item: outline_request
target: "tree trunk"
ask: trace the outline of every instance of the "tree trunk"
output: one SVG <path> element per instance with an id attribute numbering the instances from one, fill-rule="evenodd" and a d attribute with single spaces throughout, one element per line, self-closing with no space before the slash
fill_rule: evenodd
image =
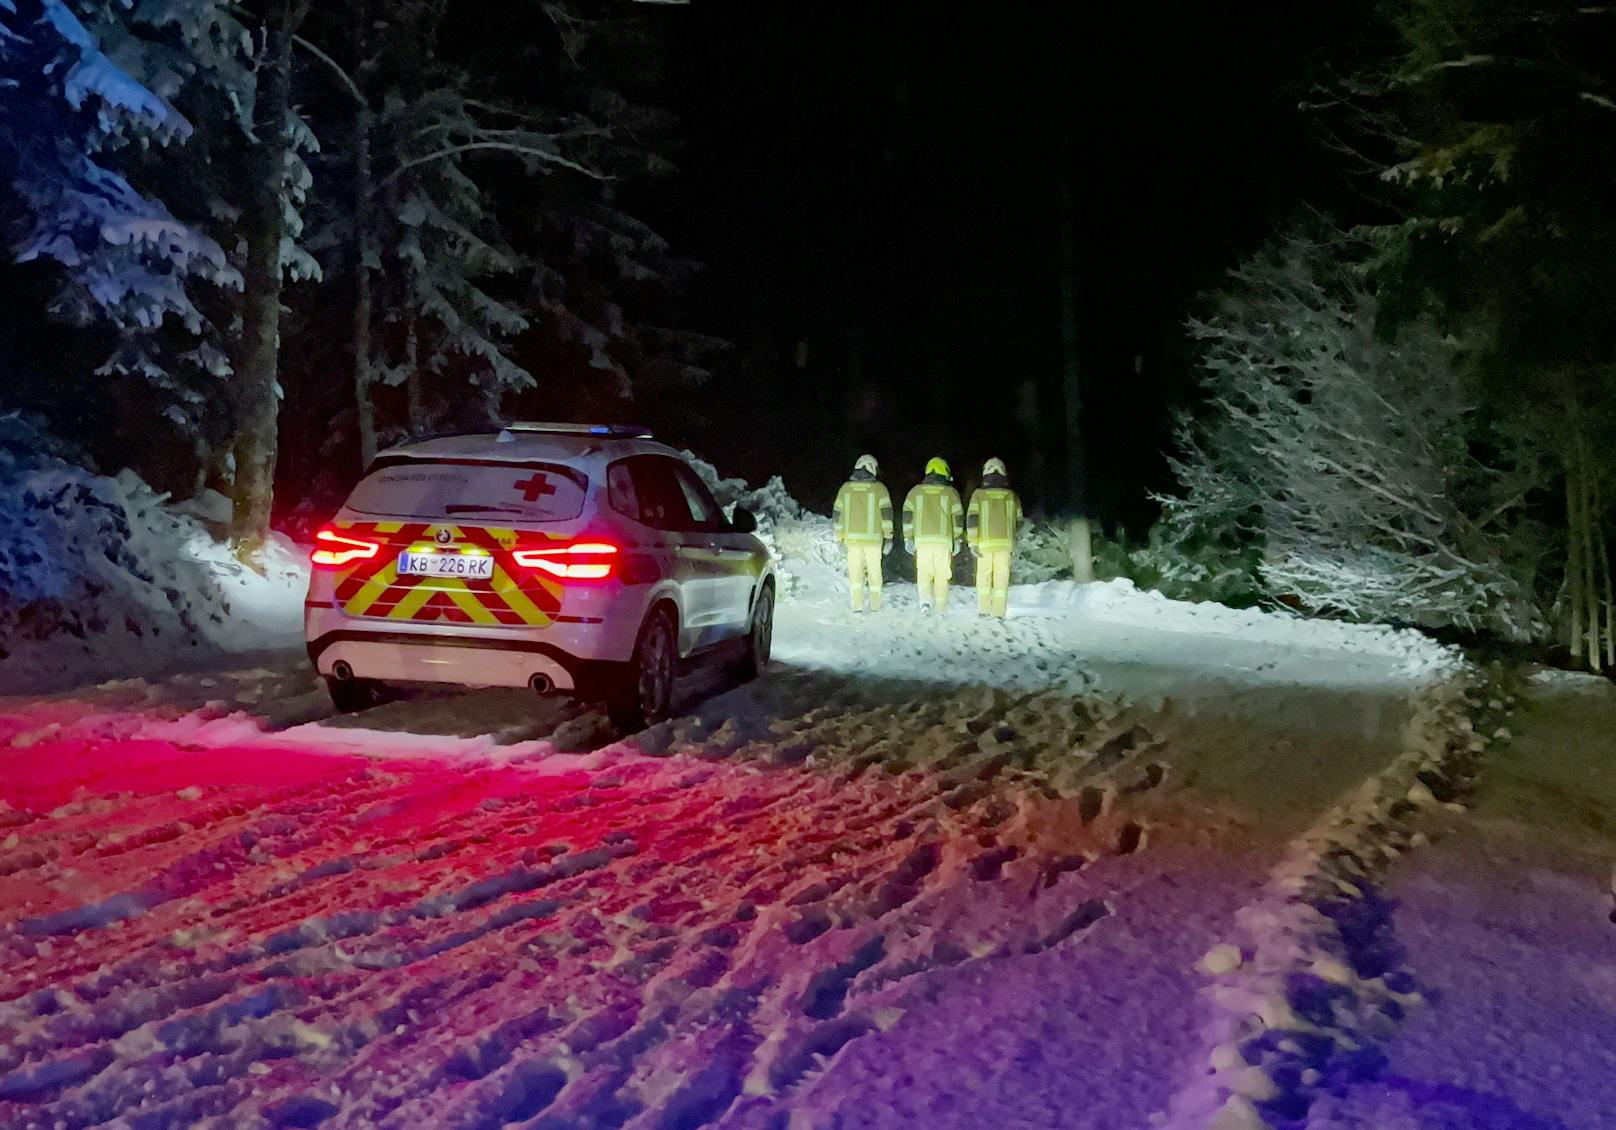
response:
<path id="1" fill-rule="evenodd" d="M 1088 517 L 1077 517 L 1071 520 L 1068 531 L 1068 543 L 1073 565 L 1073 579 L 1081 584 L 1093 581 L 1093 564 L 1091 526 Z"/>
<path id="2" fill-rule="evenodd" d="M 371 335 L 373 310 L 371 205 L 372 175 L 370 148 L 373 116 L 367 103 L 356 108 L 354 152 L 354 218 L 356 237 L 355 260 L 355 298 L 352 333 L 355 404 L 360 445 L 361 469 L 367 468 L 375 457 L 377 449 Z M 362 1 L 356 5 L 356 48 L 361 64 L 354 70 L 361 75 L 365 72 L 367 11 Z"/>
<path id="3" fill-rule="evenodd" d="M 1582 561 L 1581 573 L 1585 583 L 1584 605 L 1587 617 L 1586 632 L 1586 650 L 1589 668 L 1596 672 L 1602 667 L 1601 608 L 1595 546 L 1597 523 L 1593 500 L 1593 482 L 1595 474 L 1587 453 L 1585 437 L 1580 425 L 1573 434 L 1579 470 L 1581 517 L 1580 521 Z"/>
<path id="4" fill-rule="evenodd" d="M 235 360 L 233 385 L 236 420 L 233 514 L 231 538 L 237 556 L 246 562 L 255 559 L 269 532 L 277 452 L 278 420 L 281 391 L 278 380 L 278 335 L 282 278 L 280 254 L 284 225 L 282 192 L 285 158 L 291 143 L 286 126 L 290 107 L 291 38 L 307 4 L 297 12 L 283 5 L 277 19 L 264 20 L 265 45 L 254 106 L 254 127 L 259 143 L 248 152 L 243 230 L 245 257 L 243 268 L 242 327 Z"/>
<path id="5" fill-rule="evenodd" d="M 1604 492 L 1596 475 L 1591 488 L 1591 500 L 1593 517 L 1592 530 L 1600 571 L 1600 591 L 1594 617 L 1596 624 L 1603 613 L 1603 626 L 1604 665 L 1608 668 L 1616 668 L 1616 583 L 1613 579 L 1608 541 L 1604 525 L 1605 509 Z"/>
<path id="6" fill-rule="evenodd" d="M 373 301 L 370 269 L 365 262 L 365 248 L 362 242 L 359 251 L 357 267 L 352 345 L 354 356 L 354 394 L 360 446 L 360 468 L 367 467 L 376 455 L 377 446 L 370 331 Z"/>
<path id="7" fill-rule="evenodd" d="M 1566 487 L 1567 540 L 1566 553 L 1566 584 L 1569 608 L 1568 635 L 1567 640 L 1572 663 L 1576 664 L 1582 657 L 1583 632 L 1582 623 L 1583 582 L 1581 575 L 1580 517 L 1581 509 L 1578 501 L 1580 493 L 1578 463 L 1574 452 L 1568 452 L 1565 465 Z"/>
<path id="8" fill-rule="evenodd" d="M 1078 324 L 1078 260 L 1073 212 L 1074 203 L 1071 182 L 1071 150 L 1069 132 L 1063 132 L 1059 153 L 1058 184 L 1058 232 L 1062 407 L 1064 474 L 1061 486 L 1062 503 L 1070 514 L 1082 516 L 1087 507 L 1082 428 L 1082 395 Z"/>
<path id="9" fill-rule="evenodd" d="M 419 345 L 416 319 L 412 315 L 408 323 L 405 346 L 406 392 L 409 430 L 412 435 L 418 435 L 426 431 L 427 411 L 425 401 L 425 390 L 419 363 Z"/>
<path id="10" fill-rule="evenodd" d="M 1613 581 L 1608 542 L 1603 525 L 1603 494 L 1596 483 L 1594 493 L 1595 535 L 1601 568 L 1601 578 L 1603 587 L 1602 600 L 1604 615 L 1604 660 L 1607 668 L 1616 668 L 1616 585 Z"/>

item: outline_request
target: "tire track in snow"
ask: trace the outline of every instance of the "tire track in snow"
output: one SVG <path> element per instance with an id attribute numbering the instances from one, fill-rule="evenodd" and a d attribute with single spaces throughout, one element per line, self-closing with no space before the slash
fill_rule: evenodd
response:
<path id="1" fill-rule="evenodd" d="M 892 1007 L 867 1009 L 865 985 L 891 999 L 927 971 L 1071 939 L 1103 918 L 1092 900 L 1063 906 L 1062 879 L 1110 849 L 1104 833 L 1075 819 L 1081 846 L 1014 843 L 1039 805 L 1081 806 L 1079 796 L 1042 778 L 1049 761 L 1089 744 L 1095 773 L 1121 768 L 1139 750 L 1112 747 L 1120 707 L 1095 708 L 1080 691 L 953 694 L 923 683 L 899 701 L 847 679 L 804 676 L 780 693 L 764 683 L 732 694 L 757 700 L 693 715 L 611 750 L 567 795 L 534 794 L 524 766 L 488 772 L 389 765 L 365 795 L 295 789 L 249 811 L 310 834 L 282 833 L 286 853 L 242 868 L 219 899 L 209 886 L 118 928 L 120 960 L 97 978 L 44 954 L 37 976 L 64 992 L 27 1003 L 61 1015 L 125 1004 L 120 1032 L 31 1023 L 0 1075 L 40 1092 L 13 1112 L 45 1124 L 96 1125 L 137 1095 L 145 1125 L 185 1124 L 208 1118 L 319 1125 L 500 1125 L 563 1116 L 573 1125 L 699 1123 L 717 1118 L 749 1087 L 790 1088 L 855 1039 L 891 1023 Z M 970 887 L 999 887 L 1043 907 L 1022 937 L 950 939 L 918 924 Z M 587 855 L 624 827 L 655 827 L 658 833 L 580 873 L 536 882 L 553 846 Z M 633 746 L 692 754 L 706 764 L 633 758 Z M 809 751 L 846 750 L 845 762 L 816 757 L 813 773 L 769 766 L 806 760 Z M 209 820 L 210 836 L 240 836 L 242 814 Z M 172 938 L 203 913 L 207 929 L 177 946 Z M 159 835 L 129 847 L 131 858 L 164 850 Z M 125 804 L 99 818 L 129 822 L 139 815 Z M 88 930 L 97 954 L 108 931 Z"/>
<path id="2" fill-rule="evenodd" d="M 1513 698 L 1492 681 L 1495 677 L 1456 660 L 1447 678 L 1421 688 L 1400 756 L 1330 809 L 1290 845 L 1257 902 L 1239 911 L 1240 943 L 1220 943 L 1203 958 L 1200 968 L 1210 978 L 1204 1057 L 1155 1123 L 1168 1128 L 1230 1130 L 1303 1124 L 1321 1089 L 1378 1073 L 1382 1045 L 1409 1009 L 1422 1003 L 1416 978 L 1404 967 L 1394 934 L 1393 909 L 1375 888 L 1388 861 L 1424 843 L 1423 809 L 1455 801 L 1472 790 L 1491 735 L 1498 736 Z"/>
<path id="3" fill-rule="evenodd" d="M 340 849 L 341 840 L 332 844 L 328 823 L 350 806 L 382 798 L 398 787 L 391 780 L 379 780 L 373 789 L 351 787 L 374 777 L 368 768 L 320 792 L 280 791 L 250 809 L 234 806 L 206 808 L 198 819 L 168 820 L 153 826 L 157 833 L 131 837 L 140 842 L 131 852 L 201 839 L 204 844 L 169 861 L 142 887 L 143 914 L 118 934 L 116 945 L 138 951 L 163 936 L 168 928 L 159 909 L 166 903 L 198 895 L 217 883 L 240 884 L 245 873 L 249 880 L 291 858 L 315 856 L 314 871 L 329 864 L 320 853 Z M 32 983 L 29 962 L 41 949 L 33 937 L 54 932 L 31 926 L 38 918 L 22 920 L 0 935 L 12 974 L 9 988 L 27 993 Z M 86 927 L 101 924 L 101 916 L 84 914 L 85 907 L 68 905 L 45 918 L 63 917 L 65 926 Z M 71 825 L 62 833 L 89 848 L 100 838 Z M 68 972 L 58 963 L 50 967 L 53 978 Z M 112 811 L 111 820 L 125 818 L 123 811 Z M 254 891 L 253 901 L 261 901 L 262 894 Z"/>

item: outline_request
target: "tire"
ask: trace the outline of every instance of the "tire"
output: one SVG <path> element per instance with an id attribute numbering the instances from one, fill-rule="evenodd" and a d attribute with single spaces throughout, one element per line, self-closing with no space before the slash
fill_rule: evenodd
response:
<path id="1" fill-rule="evenodd" d="M 635 647 L 630 671 L 608 705 L 609 719 L 620 732 L 631 733 L 666 720 L 671 712 L 673 685 L 678 661 L 677 640 L 673 617 L 664 607 L 654 610 L 641 629 Z"/>
<path id="2" fill-rule="evenodd" d="M 333 705 L 339 713 L 351 713 L 365 709 L 375 704 L 379 699 L 380 686 L 371 680 L 355 679 L 339 680 L 328 676 L 324 680 Z"/>
<path id="3" fill-rule="evenodd" d="M 735 676 L 742 682 L 754 680 L 766 672 L 772 652 L 772 622 L 774 607 L 774 587 L 766 583 L 761 589 L 756 599 L 744 653 L 735 665 Z"/>

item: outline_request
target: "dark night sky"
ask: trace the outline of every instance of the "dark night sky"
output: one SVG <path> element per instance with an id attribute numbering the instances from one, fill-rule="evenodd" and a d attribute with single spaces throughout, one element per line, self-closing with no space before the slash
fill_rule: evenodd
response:
<path id="1" fill-rule="evenodd" d="M 1166 407 L 1189 393 L 1180 328 L 1193 297 L 1295 209 L 1322 161 L 1296 106 L 1327 49 L 1350 17 L 1280 0 L 1228 6 L 1174 0 L 1127 6 L 696 2 L 673 15 L 672 81 L 662 100 L 682 118 L 681 176 L 654 208 L 677 248 L 707 264 L 694 307 L 700 325 L 736 343 L 717 380 L 696 396 L 713 425 L 704 445 L 750 478 L 778 469 L 804 501 L 822 505 L 861 449 L 876 451 L 894 488 L 909 485 L 927 456 L 941 451 L 970 479 L 988 454 L 1006 456 L 1034 504 L 1040 499 L 1035 419 L 1056 409 L 1047 386 L 1058 378 L 1057 177 L 1062 131 L 1068 132 L 1077 248 L 1090 510 L 1141 533 L 1151 514 L 1144 490 L 1165 485 Z"/>
<path id="2" fill-rule="evenodd" d="M 1225 6 L 1175 0 L 1104 6 L 1031 1 L 981 6 L 847 0 L 694 0 L 687 6 L 644 6 L 643 15 L 665 35 L 665 52 L 600 59 L 602 81 L 678 116 L 677 176 L 632 189 L 623 204 L 704 267 L 685 299 L 684 325 L 734 343 L 708 384 L 669 403 L 650 396 L 633 409 L 664 434 L 755 482 L 779 471 L 798 498 L 823 511 L 859 452 L 876 452 L 895 491 L 908 487 L 929 455 L 944 453 L 967 484 L 988 455 L 1005 457 L 1031 508 L 1058 502 L 1044 484 L 1055 465 L 1044 438 L 1060 409 L 1059 190 L 1063 138 L 1067 139 L 1077 273 L 1088 511 L 1139 536 L 1155 514 L 1146 492 L 1167 487 L 1168 409 L 1193 402 L 1182 324 L 1197 295 L 1307 201 L 1330 210 L 1346 192 L 1340 159 L 1313 142 L 1298 103 L 1339 49 L 1364 50 L 1367 2 L 1315 6 L 1272 0 Z M 519 3 L 489 3 L 452 20 L 444 49 L 492 69 L 524 71 L 534 54 L 555 51 L 547 22 Z M 44 370 L 72 331 L 31 320 L 0 337 L 19 371 Z M 296 446 L 297 419 L 289 420 L 282 480 L 293 498 L 309 490 L 294 469 L 318 463 Z M 40 272 L 11 271 L 13 285 L 35 288 L 15 305 L 40 310 L 50 287 Z M 102 397 L 93 420 L 77 421 L 70 434 L 108 433 L 116 405 Z M 323 422 L 343 406 L 314 398 L 304 413 Z"/>

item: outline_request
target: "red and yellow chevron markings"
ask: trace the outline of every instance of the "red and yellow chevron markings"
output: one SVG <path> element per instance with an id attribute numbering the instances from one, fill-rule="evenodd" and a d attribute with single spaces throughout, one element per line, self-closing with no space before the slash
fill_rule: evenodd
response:
<path id="1" fill-rule="evenodd" d="M 382 541 L 384 548 L 376 557 L 355 562 L 337 579 L 335 602 L 348 615 L 416 622 L 440 621 L 495 626 L 549 627 L 561 607 L 560 583 L 514 566 L 509 553 L 522 539 L 511 529 L 403 522 L 344 522 L 335 524 L 337 531 Z M 398 575 L 398 555 L 405 551 L 426 553 L 447 551 L 489 555 L 495 560 L 491 579 Z M 555 540 L 552 536 L 527 534 L 528 544 L 535 540 Z M 439 543 L 440 532 L 448 531 L 448 542 Z"/>

